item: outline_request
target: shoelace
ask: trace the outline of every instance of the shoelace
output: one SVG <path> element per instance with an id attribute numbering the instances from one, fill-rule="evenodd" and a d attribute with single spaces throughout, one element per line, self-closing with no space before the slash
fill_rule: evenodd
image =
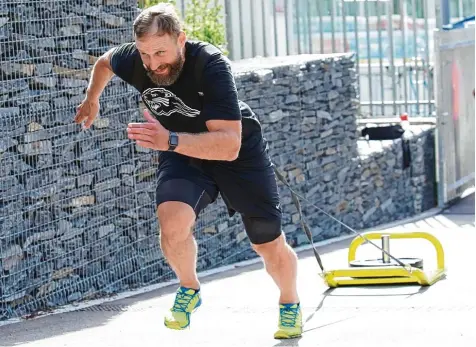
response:
<path id="1" fill-rule="evenodd" d="M 281 325 L 287 327 L 294 327 L 296 323 L 296 321 L 298 314 L 298 308 L 280 308 Z"/>
<path id="2" fill-rule="evenodd" d="M 172 309 L 173 311 L 182 312 L 186 312 L 188 306 L 193 297 L 194 296 L 186 293 L 177 293 L 173 308 Z"/>

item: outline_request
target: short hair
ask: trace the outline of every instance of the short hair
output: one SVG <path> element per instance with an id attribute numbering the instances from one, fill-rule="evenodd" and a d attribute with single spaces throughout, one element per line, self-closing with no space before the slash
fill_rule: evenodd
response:
<path id="1" fill-rule="evenodd" d="M 149 34 L 154 34 L 154 29 L 156 35 L 161 36 L 168 34 L 175 37 L 179 36 L 183 29 L 183 26 L 175 8 L 171 3 L 160 3 L 144 10 L 138 15 L 133 24 L 133 30 L 136 38 L 140 38 Z"/>

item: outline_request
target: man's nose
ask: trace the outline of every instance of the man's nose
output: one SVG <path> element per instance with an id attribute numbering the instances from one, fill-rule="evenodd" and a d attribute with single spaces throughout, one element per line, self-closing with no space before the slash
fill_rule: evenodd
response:
<path id="1" fill-rule="evenodd" d="M 163 62 L 159 59 L 151 59 L 150 64 L 150 69 L 154 71 L 158 69 L 159 67 L 163 65 Z"/>

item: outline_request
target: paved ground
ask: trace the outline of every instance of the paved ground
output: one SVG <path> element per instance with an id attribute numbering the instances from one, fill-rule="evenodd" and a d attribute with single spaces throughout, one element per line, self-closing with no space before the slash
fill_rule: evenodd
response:
<path id="1" fill-rule="evenodd" d="M 305 333 L 301 339 L 280 342 L 272 338 L 277 320 L 277 291 L 261 265 L 253 265 L 212 276 L 203 280 L 203 306 L 193 315 L 192 329 L 180 332 L 166 330 L 162 323 L 162 313 L 171 306 L 175 285 L 131 298 L 103 304 L 98 308 L 49 316 L 34 320 L 0 327 L 0 346 L 56 347 L 63 346 L 115 347 L 126 346 L 217 346 L 221 347 L 248 346 L 264 347 L 271 346 L 381 346 L 388 347 L 400 345 L 411 346 L 476 346 L 476 305 L 472 258 L 476 237 L 473 194 L 455 206 L 435 216 L 399 226 L 397 229 L 424 230 L 435 234 L 444 245 L 448 277 L 427 289 L 416 286 L 339 288 L 329 291 L 318 276 L 319 270 L 311 251 L 300 253 L 299 285 L 306 323 Z M 434 266 L 434 252 L 428 244 L 422 241 L 396 241 L 391 243 L 391 253 L 397 256 L 422 257 L 428 270 Z M 319 248 L 325 266 L 330 269 L 346 266 L 347 247 L 350 241 L 344 241 Z M 365 244 L 356 255 L 359 257 L 380 257 L 380 252 Z"/>

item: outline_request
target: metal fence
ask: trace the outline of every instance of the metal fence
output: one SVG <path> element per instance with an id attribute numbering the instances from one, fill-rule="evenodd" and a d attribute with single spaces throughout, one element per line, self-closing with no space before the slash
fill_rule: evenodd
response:
<path id="1" fill-rule="evenodd" d="M 353 51 L 357 56 L 357 70 L 359 77 L 359 87 L 360 117 L 392 117 L 406 112 L 412 116 L 434 116 L 434 38 L 433 33 L 441 13 L 440 0 L 322 0 L 318 1 L 306 0 L 217 0 L 218 4 L 223 7 L 227 31 L 228 48 L 232 61 L 260 56 L 292 55 L 297 54 L 326 54 Z M 474 0 L 448 0 L 449 12 L 453 20 L 475 13 Z M 177 6 L 183 13 L 190 5 L 188 0 L 176 0 Z"/>
<path id="2" fill-rule="evenodd" d="M 439 203 L 442 207 L 462 194 L 465 189 L 474 185 L 475 177 L 475 103 L 474 99 L 475 81 L 475 28 L 473 27 L 439 31 L 435 35 L 436 59 L 435 58 L 437 92 L 436 96 L 437 112 L 438 189 Z"/>

